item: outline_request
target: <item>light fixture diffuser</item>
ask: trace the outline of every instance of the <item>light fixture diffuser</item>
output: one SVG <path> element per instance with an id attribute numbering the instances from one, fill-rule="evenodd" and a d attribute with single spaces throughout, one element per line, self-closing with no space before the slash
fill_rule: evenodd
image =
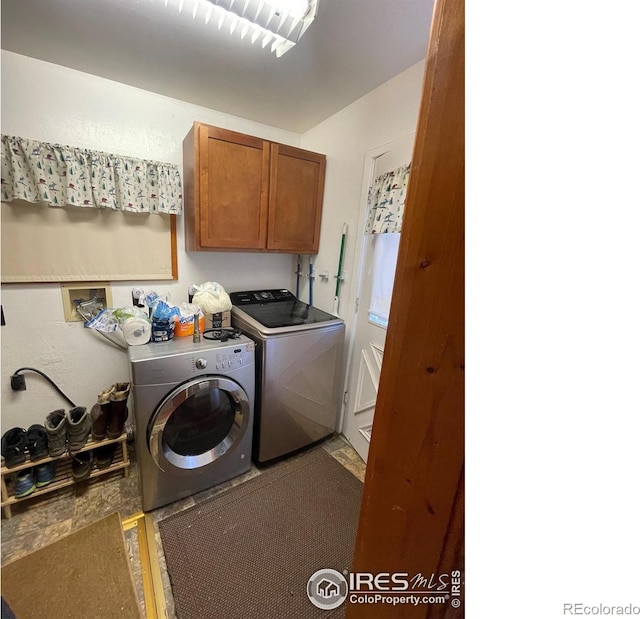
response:
<path id="1" fill-rule="evenodd" d="M 279 58 L 297 43 L 316 17 L 318 0 L 176 0 L 165 0 L 165 5 L 169 8 L 177 7 L 180 13 L 190 9 L 193 19 L 203 16 L 206 24 L 211 20 L 221 30 L 223 26 L 228 27 L 231 34 L 237 33 L 242 40 L 249 40 L 253 44 L 261 39 L 263 49 L 268 46 Z"/>

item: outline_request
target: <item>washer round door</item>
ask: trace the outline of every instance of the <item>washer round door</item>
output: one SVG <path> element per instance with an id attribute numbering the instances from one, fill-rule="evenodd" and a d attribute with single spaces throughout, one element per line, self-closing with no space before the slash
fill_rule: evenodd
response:
<path id="1" fill-rule="evenodd" d="M 161 470 L 174 469 L 187 471 L 205 467 L 222 457 L 240 441 L 248 429 L 250 413 L 248 396 L 239 384 L 229 378 L 214 376 L 200 376 L 184 383 L 168 394 L 160 403 L 151 418 L 147 431 L 149 447 L 152 458 Z"/>

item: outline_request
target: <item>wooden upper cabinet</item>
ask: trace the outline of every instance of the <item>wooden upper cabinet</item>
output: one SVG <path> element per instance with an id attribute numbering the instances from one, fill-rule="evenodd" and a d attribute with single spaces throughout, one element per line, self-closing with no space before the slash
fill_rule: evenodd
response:
<path id="1" fill-rule="evenodd" d="M 268 208 L 269 142 L 239 133 L 196 123 L 184 142 L 185 198 L 187 249 L 192 250 L 227 249 L 238 249 L 259 250 L 265 248 L 267 231 L 266 221 Z"/>
<path id="2" fill-rule="evenodd" d="M 189 251 L 211 250 L 266 251 L 297 253 L 317 253 L 318 249 L 326 160 L 326 156 L 300 149 L 271 142 L 251 136 L 195 122 L 183 145 L 186 244 Z"/>
<path id="3" fill-rule="evenodd" d="M 326 157 L 319 154 L 288 146 L 271 143 L 268 228 L 267 249 L 297 253 L 318 253 L 323 197 Z"/>

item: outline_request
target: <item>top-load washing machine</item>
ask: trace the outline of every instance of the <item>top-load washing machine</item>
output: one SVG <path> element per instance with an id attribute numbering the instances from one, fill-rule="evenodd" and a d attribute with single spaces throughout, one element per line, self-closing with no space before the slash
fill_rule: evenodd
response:
<path id="1" fill-rule="evenodd" d="M 224 341 L 203 339 L 197 344 L 190 338 L 178 338 L 166 342 L 128 347 L 134 408 L 136 457 L 139 465 L 143 510 L 148 511 L 224 482 L 249 470 L 251 465 L 255 379 L 255 342 L 244 335 Z"/>
<path id="2" fill-rule="evenodd" d="M 331 436 L 337 429 L 343 383 L 343 352 L 345 325 L 341 319 L 299 300 L 289 290 L 277 289 L 229 293 L 232 303 L 232 324 L 255 340 L 257 372 L 253 460 L 258 464 L 265 464 L 315 444 Z"/>

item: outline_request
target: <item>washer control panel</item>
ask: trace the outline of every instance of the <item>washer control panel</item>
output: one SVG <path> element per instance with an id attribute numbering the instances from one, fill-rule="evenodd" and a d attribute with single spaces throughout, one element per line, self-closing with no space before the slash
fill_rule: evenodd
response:
<path id="1" fill-rule="evenodd" d="M 224 342 L 205 341 L 196 345 L 186 338 L 176 341 L 149 344 L 144 346 L 130 347 L 129 354 L 131 361 L 131 377 L 134 385 L 154 385 L 177 382 L 203 374 L 225 374 L 232 370 L 236 370 L 251 366 L 255 363 L 255 342 L 242 335 L 240 340 L 231 340 Z"/>
<path id="2" fill-rule="evenodd" d="M 214 374 L 218 371 L 227 371 L 241 368 L 254 362 L 254 353 L 243 346 L 230 347 L 225 347 L 220 350 L 214 351 L 210 351 L 207 356 L 198 356 L 191 357 L 190 362 L 193 374 L 196 375 L 203 371 L 209 374 Z"/>
<path id="3" fill-rule="evenodd" d="M 297 299 L 291 292 L 285 289 L 271 289 L 269 290 L 238 292 L 230 293 L 230 298 L 233 305 L 243 306 L 244 305 L 261 304 L 275 302 L 292 302 Z"/>
<path id="4" fill-rule="evenodd" d="M 215 364 L 215 370 L 222 370 L 235 369 L 243 366 L 247 360 L 246 355 L 241 348 L 236 349 L 228 349 L 223 352 L 216 353 Z"/>

